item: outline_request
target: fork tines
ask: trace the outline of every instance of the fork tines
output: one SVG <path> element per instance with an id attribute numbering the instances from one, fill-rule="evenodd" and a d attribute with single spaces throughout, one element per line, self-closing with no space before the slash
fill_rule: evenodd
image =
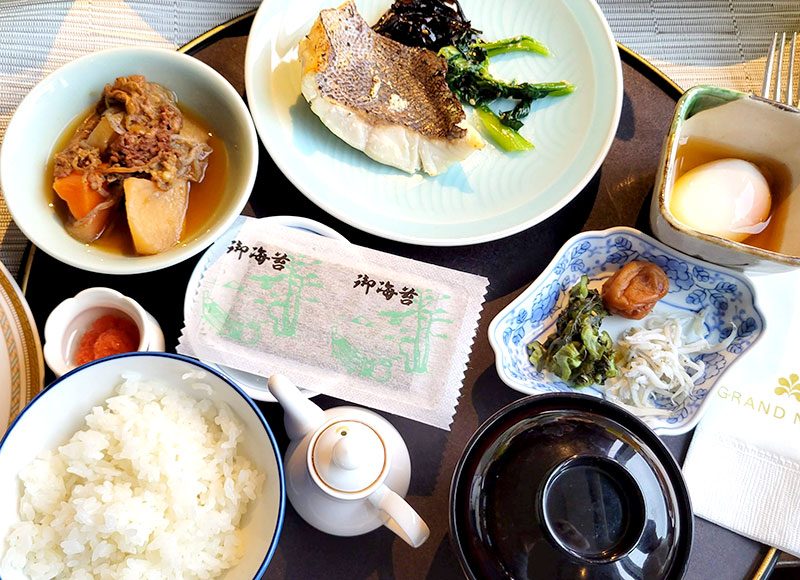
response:
<path id="1" fill-rule="evenodd" d="M 800 102 L 795 102 L 794 97 L 795 69 L 795 63 L 797 43 L 797 32 L 793 32 L 788 53 L 788 73 L 784 76 L 783 67 L 785 58 L 786 40 L 787 35 L 784 31 L 780 36 L 779 42 L 778 33 L 775 33 L 766 61 L 764 77 L 762 88 L 762 96 L 793 106 L 799 106 Z M 776 60 L 776 51 L 779 47 L 779 51 Z M 773 76 L 773 69 L 777 70 Z M 774 85 L 774 96 L 772 91 Z"/>

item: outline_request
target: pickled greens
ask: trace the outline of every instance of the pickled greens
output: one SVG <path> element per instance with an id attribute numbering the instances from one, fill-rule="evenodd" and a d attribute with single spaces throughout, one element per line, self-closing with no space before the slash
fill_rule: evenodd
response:
<path id="1" fill-rule="evenodd" d="M 601 385 L 609 378 L 617 376 L 618 372 L 614 360 L 614 349 L 612 340 L 608 332 L 599 330 L 603 320 L 608 315 L 598 291 L 588 288 L 588 278 L 585 274 L 581 279 L 570 291 L 567 307 L 559 314 L 556 323 L 556 332 L 550 335 L 543 344 L 537 341 L 530 342 L 527 346 L 530 361 L 539 371 L 548 370 L 574 386 L 580 387 L 596 384 Z"/>

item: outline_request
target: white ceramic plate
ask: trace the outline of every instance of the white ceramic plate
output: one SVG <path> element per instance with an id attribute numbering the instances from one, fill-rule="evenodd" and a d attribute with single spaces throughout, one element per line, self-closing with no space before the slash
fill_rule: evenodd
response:
<path id="1" fill-rule="evenodd" d="M 199 285 L 203 273 L 213 262 L 224 254 L 231 240 L 243 225 L 245 218 L 240 216 L 234 223 L 202 256 L 192 273 L 187 286 L 184 303 L 184 320 L 188 320 L 191 312 L 191 303 Z M 202 361 L 223 374 L 240 386 L 253 399 L 269 402 L 276 402 L 267 385 L 268 378 L 220 364 Z M 277 222 L 284 226 L 303 229 L 322 236 L 347 241 L 346 238 L 328 226 L 311 219 L 292 216 L 274 216 L 261 219 Z M 308 397 L 312 397 L 319 393 L 305 389 L 300 388 L 301 392 Z"/>
<path id="2" fill-rule="evenodd" d="M 526 33 L 544 42 L 554 54 L 549 58 L 526 53 L 505 54 L 492 59 L 492 71 L 500 78 L 536 81 L 568 80 L 577 87 L 572 95 L 536 101 L 521 133 L 536 145 L 536 150 L 522 154 L 506 154 L 489 145 L 438 177 L 411 175 L 378 163 L 334 136 L 317 118 L 301 95 L 297 42 L 308 32 L 320 9 L 340 4 L 340 0 L 308 0 L 304 1 L 264 0 L 256 15 L 249 36 L 245 62 L 245 77 L 248 102 L 258 133 L 273 160 L 302 193 L 330 214 L 360 229 L 390 239 L 417 244 L 445 246 L 470 244 L 501 238 L 525 229 L 553 215 L 579 193 L 598 170 L 613 140 L 619 120 L 622 98 L 622 73 L 617 47 L 604 17 L 593 0 L 507 0 L 501 3 L 482 0 L 461 0 L 461 5 L 474 26 L 483 31 L 485 39 L 494 40 Z M 356 0 L 359 12 L 371 24 L 391 5 L 391 0 Z"/>
<path id="3" fill-rule="evenodd" d="M 22 410 L 43 387 L 44 373 L 44 364 L 38 331 L 28 305 L 20 289 L 7 269 L 0 262 L 0 438 L 4 434 L 8 426 Z"/>

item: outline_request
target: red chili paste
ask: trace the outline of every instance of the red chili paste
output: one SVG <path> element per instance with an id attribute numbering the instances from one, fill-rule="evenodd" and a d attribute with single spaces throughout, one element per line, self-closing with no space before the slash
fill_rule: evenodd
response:
<path id="1" fill-rule="evenodd" d="M 109 314 L 96 319 L 88 330 L 82 335 L 75 357 L 78 366 L 104 357 L 138 350 L 140 339 L 137 325 L 127 318 Z"/>

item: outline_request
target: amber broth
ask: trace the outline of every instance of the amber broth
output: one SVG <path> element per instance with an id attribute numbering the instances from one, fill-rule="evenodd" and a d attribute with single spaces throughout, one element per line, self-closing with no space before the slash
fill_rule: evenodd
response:
<path id="1" fill-rule="evenodd" d="M 790 199 L 792 191 L 792 175 L 790 169 L 784 164 L 764 155 L 760 155 L 706 139 L 689 137 L 686 142 L 679 145 L 676 154 L 675 180 L 692 169 L 708 162 L 728 158 L 734 158 L 749 161 L 757 166 L 769 184 L 772 200 L 772 208 L 768 224 L 764 230 L 745 239 L 743 243 L 766 250 L 797 256 L 800 255 L 800 248 L 791 249 L 791 228 L 788 228 Z"/>
<path id="2" fill-rule="evenodd" d="M 189 196 L 183 229 L 178 245 L 185 244 L 207 231 L 220 204 L 225 188 L 228 170 L 228 157 L 224 142 L 210 130 L 201 118 L 179 107 L 183 115 L 200 127 L 210 135 L 208 142 L 213 151 L 208 158 L 209 162 L 202 181 L 198 183 L 189 182 Z M 124 202 L 120 202 L 120 210 L 101 236 L 90 245 L 112 253 L 128 256 L 137 256 L 128 226 L 124 208 Z M 56 143 L 51 154 L 47 170 L 47 184 L 53 184 L 54 162 L 55 154 L 64 149 L 83 121 L 93 110 L 94 106 L 68 127 Z M 57 196 L 51 186 L 48 192 L 49 203 L 64 224 L 71 215 L 66 203 Z"/>

